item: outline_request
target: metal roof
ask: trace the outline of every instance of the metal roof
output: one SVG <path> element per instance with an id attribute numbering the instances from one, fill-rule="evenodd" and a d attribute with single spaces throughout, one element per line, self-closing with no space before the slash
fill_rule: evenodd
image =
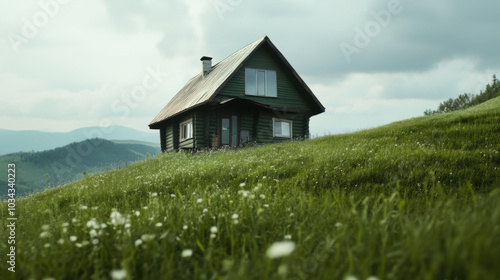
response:
<path id="1" fill-rule="evenodd" d="M 204 104 L 211 101 L 216 96 L 219 91 L 255 51 L 265 42 L 266 42 L 273 48 L 284 63 L 290 68 L 294 75 L 304 87 L 318 105 L 321 112 L 324 112 L 324 108 L 309 88 L 298 75 L 281 53 L 272 43 L 269 38 L 265 36 L 236 52 L 212 67 L 211 71 L 207 75 L 203 76 L 203 72 L 192 78 L 170 101 L 151 122 L 149 125 L 150 128 L 158 128 L 159 123 L 169 118 L 193 108 Z"/>

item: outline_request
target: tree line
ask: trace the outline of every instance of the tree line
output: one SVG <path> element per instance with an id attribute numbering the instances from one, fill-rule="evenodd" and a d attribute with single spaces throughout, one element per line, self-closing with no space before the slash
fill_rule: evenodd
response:
<path id="1" fill-rule="evenodd" d="M 428 116 L 429 115 L 440 114 L 458 110 L 464 109 L 480 104 L 489 100 L 496 97 L 500 96 L 500 84 L 495 75 L 493 75 L 493 79 L 491 84 L 487 84 L 485 90 L 481 90 L 479 94 L 475 95 L 476 94 L 467 93 L 461 94 L 455 99 L 451 98 L 440 103 L 437 110 L 428 109 L 424 111 L 424 115 Z"/>

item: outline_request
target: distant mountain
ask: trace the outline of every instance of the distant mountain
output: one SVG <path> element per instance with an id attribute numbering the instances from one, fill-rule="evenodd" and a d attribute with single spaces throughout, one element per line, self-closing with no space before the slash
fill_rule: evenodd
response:
<path id="1" fill-rule="evenodd" d="M 94 138 L 79 142 L 75 142 L 65 146 L 50 150 L 39 152 L 23 152 L 0 156 L 0 165 L 5 167 L 9 163 L 15 163 L 16 167 L 16 194 L 21 195 L 59 185 L 82 178 L 86 174 L 105 171 L 126 166 L 133 162 L 144 159 L 148 156 L 153 156 L 160 153 L 160 146 L 145 142 L 117 140 L 116 142 L 98 138 Z M 7 183 L 4 179 L 0 178 L 0 192 L 6 194 Z"/>
<path id="2" fill-rule="evenodd" d="M 159 136 L 157 132 L 144 132 L 122 126 L 111 126 L 106 128 L 102 127 L 89 127 L 77 129 L 69 132 L 48 132 L 24 130 L 20 131 L 0 129 L 0 155 L 4 155 L 19 152 L 42 151 L 57 148 L 75 142 L 79 142 L 87 139 L 98 138 L 109 140 L 130 140 L 154 143 L 159 143 Z"/>

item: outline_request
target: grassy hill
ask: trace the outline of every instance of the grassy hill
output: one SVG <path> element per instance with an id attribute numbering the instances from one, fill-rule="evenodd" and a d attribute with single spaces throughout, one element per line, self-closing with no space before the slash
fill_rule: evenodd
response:
<path id="1" fill-rule="evenodd" d="M 84 172 L 88 174 L 106 171 L 116 168 L 124 167 L 135 161 L 146 159 L 146 154 L 155 155 L 160 152 L 160 147 L 145 142 L 133 141 L 110 141 L 102 139 L 90 139 L 81 142 L 77 142 L 58 148 L 41 152 L 21 153 L 16 153 L 4 156 L 0 156 L 0 166 L 7 166 L 7 164 L 14 162 L 17 166 L 17 186 L 16 194 L 20 196 L 63 184 L 83 178 Z M 0 178 L 0 189 L 1 199 L 6 199 L 7 195 L 7 177 Z"/>
<path id="2" fill-rule="evenodd" d="M 500 272 L 500 154 L 500 99 L 496 98 L 471 109 L 440 115 L 412 119 L 361 132 L 310 140 L 242 149 L 195 154 L 173 153 L 160 155 L 122 169 L 94 175 L 60 188 L 53 189 L 17 201 L 16 212 L 16 274 L 1 269 L 1 279 L 43 278 L 68 279 L 205 279 L 348 279 L 428 279 L 498 279 Z M 0 252 L 7 252 L 7 242 L 0 242 Z M 8 215 L 4 204 L 0 216 L 5 221 Z M 0 236 L 8 236 L 8 228 L 1 227 Z"/>

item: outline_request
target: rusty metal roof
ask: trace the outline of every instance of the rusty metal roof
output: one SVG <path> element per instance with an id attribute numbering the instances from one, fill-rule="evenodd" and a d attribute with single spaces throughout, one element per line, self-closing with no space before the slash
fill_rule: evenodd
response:
<path id="1" fill-rule="evenodd" d="M 151 127 L 160 122 L 185 111 L 192 108 L 203 104 L 209 101 L 218 91 L 221 87 L 235 71 L 239 69 L 239 68 L 255 49 L 262 44 L 267 37 L 263 37 L 231 55 L 222 61 L 212 67 L 211 71 L 204 77 L 201 72 L 190 80 L 170 101 L 152 121 L 149 125 Z"/>
<path id="2" fill-rule="evenodd" d="M 264 43 L 268 43 L 294 75 L 318 106 L 318 112 L 324 112 L 325 109 L 309 88 L 281 53 L 274 45 L 267 36 L 265 36 L 236 52 L 212 67 L 210 72 L 204 77 L 202 71 L 190 80 L 170 101 L 151 122 L 148 126 L 153 129 L 159 129 L 158 124 L 163 121 L 169 118 L 184 112 L 190 109 L 207 103 L 213 100 L 219 91 L 242 66 L 257 49 Z"/>

